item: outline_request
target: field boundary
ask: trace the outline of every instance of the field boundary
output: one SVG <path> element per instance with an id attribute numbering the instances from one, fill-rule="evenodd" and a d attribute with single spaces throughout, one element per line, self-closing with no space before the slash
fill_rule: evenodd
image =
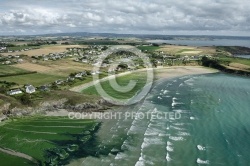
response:
<path id="1" fill-rule="evenodd" d="M 26 159 L 33 162 L 34 163 L 38 164 L 37 160 L 30 156 L 26 154 L 15 151 L 11 149 L 5 148 L 1 148 L 0 146 L 0 151 L 6 154 L 7 154 L 18 157 Z"/>
<path id="2" fill-rule="evenodd" d="M 17 76 L 23 75 L 34 74 L 39 73 L 36 71 L 31 71 L 29 72 L 16 73 L 12 74 L 0 75 L 0 77 L 4 77 Z"/>

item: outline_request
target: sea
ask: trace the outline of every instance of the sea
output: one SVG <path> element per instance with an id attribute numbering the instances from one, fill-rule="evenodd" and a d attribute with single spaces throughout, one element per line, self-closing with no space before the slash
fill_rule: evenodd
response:
<path id="1" fill-rule="evenodd" d="M 234 56 L 239 58 L 250 59 L 250 55 L 234 55 Z"/>
<path id="2" fill-rule="evenodd" d="M 226 166 L 248 166 L 250 161 L 250 78 L 220 73 L 215 74 L 197 75 L 193 75 L 170 79 L 161 79 L 156 82 L 152 90 L 144 100 L 137 104 L 126 107 L 113 109 L 113 111 L 122 112 L 122 116 L 117 119 L 108 120 L 103 123 L 97 135 L 99 148 L 106 151 L 106 155 L 92 156 L 87 157 L 81 160 L 81 165 L 86 166 L 102 165 L 103 166 L 193 166 L 197 165 Z M 148 113 L 163 114 L 169 113 L 181 115 L 177 117 L 166 118 L 137 116 L 133 118 L 126 117 L 127 113 L 135 112 L 139 115 Z"/>
<path id="3" fill-rule="evenodd" d="M 177 40 L 179 39 L 167 40 L 148 40 L 147 42 L 151 43 L 155 43 L 159 44 L 166 43 L 175 45 L 179 45 L 196 46 L 235 46 L 250 47 L 250 40 L 249 38 L 245 39 L 238 38 L 222 39 L 216 38 L 214 39 L 209 40 L 207 39 L 199 39 L 193 40 L 189 39 Z"/>

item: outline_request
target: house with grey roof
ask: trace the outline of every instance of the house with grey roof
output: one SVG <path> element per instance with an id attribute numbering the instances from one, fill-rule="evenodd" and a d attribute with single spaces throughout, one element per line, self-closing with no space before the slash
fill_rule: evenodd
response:
<path id="1" fill-rule="evenodd" d="M 26 90 L 26 94 L 27 93 L 31 94 L 36 92 L 36 90 L 34 86 L 32 85 L 29 85 L 25 86 Z"/>

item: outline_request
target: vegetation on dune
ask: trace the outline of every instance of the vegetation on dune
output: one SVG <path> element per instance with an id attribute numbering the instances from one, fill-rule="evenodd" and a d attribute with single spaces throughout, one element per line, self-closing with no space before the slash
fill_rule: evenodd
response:
<path id="1" fill-rule="evenodd" d="M 248 76 L 250 76 L 250 71 L 246 71 L 234 69 L 232 69 L 229 68 L 225 65 L 222 64 L 226 62 L 224 61 L 209 59 L 207 57 L 203 57 L 201 61 L 202 65 L 208 67 L 214 68 L 227 73 L 236 74 Z"/>
<path id="2" fill-rule="evenodd" d="M 221 62 L 226 64 L 233 63 L 238 63 L 246 65 L 248 65 L 250 69 L 250 59 L 241 58 L 228 56 L 222 56 L 224 55 L 220 56 L 221 55 L 218 56 Z"/>
<path id="3" fill-rule="evenodd" d="M 138 46 L 137 48 L 143 51 L 147 51 L 152 52 L 160 48 L 159 46 Z"/>
<path id="4" fill-rule="evenodd" d="M 217 46 L 216 48 L 217 52 L 228 52 L 233 55 L 249 55 L 250 53 L 250 48 L 246 47 L 236 46 Z"/>
<path id="5" fill-rule="evenodd" d="M 119 85 L 123 87 L 129 84 L 130 80 L 136 81 L 136 86 L 130 91 L 125 93 L 114 90 L 109 81 L 100 82 L 102 87 L 105 91 L 108 94 L 112 97 L 119 99 L 128 99 L 132 97 L 142 90 L 142 89 L 145 85 L 147 80 L 146 73 L 147 72 L 138 72 L 136 73 L 135 73 L 124 76 L 117 77 L 116 80 L 118 84 Z M 82 91 L 83 94 L 94 95 L 100 96 L 98 95 L 100 95 L 97 91 L 94 85 Z"/>

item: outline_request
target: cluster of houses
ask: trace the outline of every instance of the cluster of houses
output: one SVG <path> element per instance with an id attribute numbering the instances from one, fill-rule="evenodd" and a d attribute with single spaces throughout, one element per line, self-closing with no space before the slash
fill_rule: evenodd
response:
<path id="1" fill-rule="evenodd" d="M 0 60 L 1 64 L 6 65 L 14 64 L 15 63 L 22 63 L 25 61 L 18 55 L 10 55 L 6 56 L 0 56 Z"/>
<path id="2" fill-rule="evenodd" d="M 61 53 L 51 53 L 47 55 L 38 56 L 38 58 L 40 58 L 44 61 L 53 60 L 53 61 L 61 59 L 68 57 L 72 57 L 72 55 L 70 54 L 68 54 L 65 52 Z"/>
<path id="3" fill-rule="evenodd" d="M 0 47 L 0 52 L 5 52 L 6 48 L 7 47 Z"/>
<path id="4" fill-rule="evenodd" d="M 105 46 L 97 46 L 93 45 L 95 46 L 90 46 L 87 48 L 72 48 L 68 50 L 70 51 L 72 55 L 76 57 L 74 61 L 79 62 L 91 64 L 96 63 L 94 62 L 98 57 L 98 56 L 102 54 L 102 53 L 105 48 Z"/>
<path id="5" fill-rule="evenodd" d="M 11 53 L 20 52 L 32 50 L 37 48 L 26 48 L 15 50 L 10 50 L 6 48 L 7 49 L 5 49 L 0 52 Z"/>
<path id="6" fill-rule="evenodd" d="M 36 88 L 32 85 L 26 85 L 25 88 L 25 93 L 30 94 L 35 93 L 36 92 Z M 22 93 L 24 92 L 20 89 L 14 89 L 9 91 L 8 90 L 7 94 L 12 96 L 13 95 L 23 94 Z"/>

